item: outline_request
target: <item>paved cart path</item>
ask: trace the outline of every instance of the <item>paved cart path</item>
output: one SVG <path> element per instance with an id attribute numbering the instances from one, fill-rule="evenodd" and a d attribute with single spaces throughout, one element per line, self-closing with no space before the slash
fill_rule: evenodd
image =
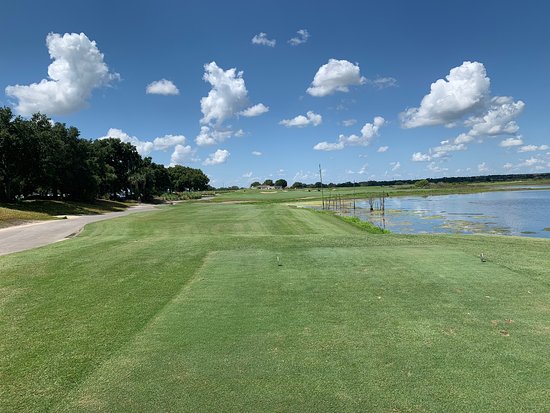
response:
<path id="1" fill-rule="evenodd" d="M 124 211 L 118 212 L 112 212 L 99 215 L 87 215 L 72 217 L 68 219 L 61 220 L 45 221 L 0 229 L 0 256 L 12 253 L 34 248 L 63 240 L 72 235 L 79 232 L 86 224 L 127 215 L 131 213 L 149 211 L 155 209 L 155 205 L 139 205 L 131 207 Z"/>

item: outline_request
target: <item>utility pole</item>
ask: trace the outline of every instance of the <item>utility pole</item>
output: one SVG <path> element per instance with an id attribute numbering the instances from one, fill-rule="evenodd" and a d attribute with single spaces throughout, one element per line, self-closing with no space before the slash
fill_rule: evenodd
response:
<path id="1" fill-rule="evenodd" d="M 322 177 L 322 173 L 321 164 L 319 164 L 319 170 L 321 186 L 322 198 L 322 207 L 323 211 L 325 209 L 324 196 L 323 184 Z"/>

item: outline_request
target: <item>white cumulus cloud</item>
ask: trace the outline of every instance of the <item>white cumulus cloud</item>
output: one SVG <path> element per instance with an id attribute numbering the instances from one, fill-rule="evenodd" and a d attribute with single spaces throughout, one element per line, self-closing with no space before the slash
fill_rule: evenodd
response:
<path id="1" fill-rule="evenodd" d="M 424 162 L 431 161 L 431 159 L 432 159 L 430 155 L 421 153 L 422 152 L 416 152 L 412 154 L 411 160 L 414 162 Z"/>
<path id="2" fill-rule="evenodd" d="M 348 170 L 345 172 L 348 174 L 356 174 L 363 175 L 367 173 L 368 171 L 368 164 L 364 164 L 358 171 Z"/>
<path id="3" fill-rule="evenodd" d="M 451 152 L 459 151 L 463 151 L 467 149 L 467 146 L 463 144 L 449 143 L 449 141 L 443 141 L 440 146 L 437 146 L 433 148 L 430 148 L 430 154 L 432 158 L 436 159 L 445 157 Z"/>
<path id="4" fill-rule="evenodd" d="M 297 36 L 290 39 L 289 39 L 288 43 L 293 46 L 296 46 L 301 44 L 306 43 L 310 36 L 310 35 L 307 29 L 301 29 L 297 31 Z"/>
<path id="5" fill-rule="evenodd" d="M 365 146 L 369 145 L 373 138 L 378 134 L 379 128 L 385 124 L 384 118 L 378 116 L 374 118 L 373 123 L 366 123 L 361 130 L 361 136 L 353 134 L 348 136 L 344 135 L 340 135 L 337 143 L 321 142 L 314 146 L 314 150 L 321 150 L 325 151 L 340 150 L 347 146 Z"/>
<path id="6" fill-rule="evenodd" d="M 547 145 L 538 145 L 540 146 L 534 145 L 527 145 L 520 147 L 518 150 L 519 153 L 538 151 L 542 151 L 550 149 L 550 147 Z"/>
<path id="7" fill-rule="evenodd" d="M 45 113 L 49 115 L 62 115 L 71 113 L 85 107 L 94 89 L 106 85 L 113 80 L 119 78 L 119 74 L 110 72 L 103 55 L 99 50 L 95 41 L 91 41 L 84 33 L 66 33 L 62 36 L 55 33 L 49 33 L 46 39 L 46 43 L 50 56 L 53 61 L 48 68 L 48 79 L 42 79 L 38 84 L 7 86 L 5 91 L 8 96 L 18 99 L 15 109 L 19 114 L 28 115 L 38 112 Z"/>
<path id="8" fill-rule="evenodd" d="M 242 136 L 245 134 L 240 130 L 234 132 L 227 128 L 223 128 L 224 121 L 235 116 L 241 115 L 247 117 L 258 116 L 268 111 L 268 107 L 260 103 L 248 108 L 248 92 L 243 77 L 243 71 L 238 72 L 235 68 L 225 70 L 219 67 L 214 61 L 204 65 L 205 72 L 203 76 L 204 80 L 211 85 L 211 89 L 206 97 L 201 98 L 201 109 L 203 116 L 201 120 L 201 131 L 195 140 L 198 145 L 212 145 L 223 141 L 232 136 Z"/>
<path id="9" fill-rule="evenodd" d="M 131 144 L 136 147 L 137 152 L 142 156 L 148 155 L 154 148 L 153 142 L 147 141 L 143 141 L 136 137 L 128 135 L 128 134 L 120 129 L 114 128 L 110 128 L 105 136 L 98 138 L 99 139 L 107 139 L 109 138 L 118 139 L 123 142 Z"/>
<path id="10" fill-rule="evenodd" d="M 241 115 L 247 117 L 254 117 L 259 116 L 269 111 L 269 107 L 268 107 L 261 103 L 254 105 L 238 113 Z"/>
<path id="11" fill-rule="evenodd" d="M 483 173 L 491 171 L 490 170 L 490 169 L 486 163 L 487 162 L 483 162 L 479 164 L 478 164 L 477 168 L 479 172 Z"/>
<path id="12" fill-rule="evenodd" d="M 448 168 L 442 167 L 435 163 L 436 162 L 432 162 L 427 165 L 427 169 L 435 173 L 440 173 L 448 171 Z"/>
<path id="13" fill-rule="evenodd" d="M 262 45 L 270 47 L 275 47 L 276 43 L 276 39 L 268 39 L 267 34 L 263 32 L 261 32 L 253 37 L 251 41 L 252 44 L 258 45 Z"/>
<path id="14" fill-rule="evenodd" d="M 428 153 L 415 152 L 410 159 L 414 162 L 426 162 L 447 157 L 449 153 L 459 151 L 463 151 L 467 149 L 466 145 L 462 143 L 452 143 L 448 140 L 440 142 L 440 145 L 429 149 Z"/>
<path id="15" fill-rule="evenodd" d="M 342 60 L 330 59 L 328 63 L 320 67 L 315 75 L 311 86 L 307 89 L 307 93 L 313 96 L 320 97 L 329 95 L 338 92 L 348 92 L 350 86 L 364 84 L 367 79 L 361 76 L 359 66 L 346 60 Z"/>
<path id="16" fill-rule="evenodd" d="M 382 153 L 386 152 L 389 148 L 388 146 L 380 146 L 377 150 L 378 153 Z"/>
<path id="17" fill-rule="evenodd" d="M 483 115 L 479 117 L 472 117 L 466 121 L 466 125 L 471 126 L 469 133 L 472 136 L 493 136 L 505 134 L 514 134 L 518 132 L 519 128 L 514 119 L 521 114 L 525 106 L 524 102 L 520 100 L 515 103 L 511 97 L 498 96 L 491 99 L 487 112 Z"/>
<path id="18" fill-rule="evenodd" d="M 533 167 L 539 164 L 544 164 L 545 162 L 544 160 L 539 158 L 531 157 L 531 158 L 524 160 L 521 164 L 520 162 L 519 166 L 529 167 Z"/>
<path id="19" fill-rule="evenodd" d="M 401 165 L 399 161 L 395 162 L 391 162 L 390 164 L 392 172 L 393 171 L 398 171 L 396 170 L 400 169 Z"/>
<path id="20" fill-rule="evenodd" d="M 400 114 L 403 127 L 410 128 L 433 125 L 449 125 L 461 119 L 466 115 L 471 113 L 477 108 L 482 107 L 489 93 L 490 80 L 487 76 L 483 63 L 466 61 L 461 66 L 451 69 L 445 79 L 440 79 L 432 83 L 430 93 L 423 98 L 419 107 L 411 108 Z"/>
<path id="21" fill-rule="evenodd" d="M 511 137 L 501 141 L 499 144 L 499 146 L 507 148 L 508 147 L 520 146 L 523 145 L 523 141 L 521 137 Z"/>
<path id="22" fill-rule="evenodd" d="M 346 146 L 368 146 L 371 142 L 379 133 L 379 129 L 386 124 L 384 117 L 376 116 L 372 123 L 366 123 L 361 130 L 361 135 L 357 135 L 353 134 L 348 136 L 341 134 L 338 139 L 338 143 L 321 142 L 315 145 L 313 149 L 317 150 L 330 151 L 343 149 Z"/>
<path id="23" fill-rule="evenodd" d="M 226 150 L 219 149 L 212 153 L 211 153 L 203 163 L 205 165 L 216 165 L 225 163 L 229 156 L 230 156 L 230 152 Z"/>
<path id="24" fill-rule="evenodd" d="M 207 126 L 202 126 L 199 134 L 195 139 L 195 143 L 200 146 L 207 146 L 216 144 L 224 141 L 234 135 L 233 131 L 229 130 L 217 130 Z M 241 136 L 240 130 L 235 133 L 237 133 Z"/>
<path id="25" fill-rule="evenodd" d="M 169 148 L 177 145 L 181 145 L 185 144 L 186 140 L 185 136 L 181 135 L 166 135 L 162 137 L 158 137 L 153 140 L 154 150 L 165 150 Z"/>
<path id="26" fill-rule="evenodd" d="M 206 97 L 201 98 L 201 110 L 203 114 L 201 121 L 202 124 L 213 124 L 219 126 L 227 119 L 233 116 L 245 108 L 248 102 L 248 94 L 243 77 L 243 71 L 238 72 L 235 68 L 224 70 L 218 66 L 214 61 L 204 66 L 205 71 L 203 79 L 211 85 L 211 89 Z"/>
<path id="27" fill-rule="evenodd" d="M 303 171 L 301 170 L 297 172 L 296 173 L 293 178 L 294 181 L 306 181 L 314 179 L 319 176 L 319 172 Z M 322 172 L 325 173 L 324 169 Z"/>
<path id="28" fill-rule="evenodd" d="M 378 89 L 383 89 L 391 87 L 397 87 L 397 79 L 396 79 L 392 77 L 376 77 L 378 78 L 368 80 L 368 83 L 372 85 Z"/>
<path id="29" fill-rule="evenodd" d="M 251 151 L 252 155 L 257 156 L 261 156 L 262 154 L 262 152 L 258 151 L 252 151 L 252 153 Z"/>
<path id="30" fill-rule="evenodd" d="M 467 133 L 462 133 L 454 139 L 454 143 L 457 144 L 464 144 L 472 142 L 475 138 L 471 135 Z"/>
<path id="31" fill-rule="evenodd" d="M 123 142 L 132 144 L 140 155 L 145 156 L 149 155 L 154 150 L 166 150 L 172 147 L 184 145 L 187 139 L 182 135 L 166 135 L 162 137 L 157 137 L 152 141 L 142 140 L 135 136 L 130 135 L 120 129 L 114 128 L 110 128 L 105 136 L 98 138 L 99 139 L 103 139 L 112 138 L 121 140 Z"/>
<path id="32" fill-rule="evenodd" d="M 314 111 L 307 111 L 306 116 L 302 115 L 299 115 L 291 119 L 286 119 L 279 122 L 279 124 L 283 125 L 287 127 L 305 127 L 309 125 L 316 126 L 322 123 L 322 116 L 313 112 Z"/>
<path id="33" fill-rule="evenodd" d="M 460 133 L 455 139 L 442 142 L 440 146 L 429 149 L 428 154 L 421 154 L 415 157 L 423 160 L 447 157 L 450 152 L 466 150 L 468 144 L 475 141 L 481 143 L 485 138 L 505 135 L 509 136 L 501 142 L 499 146 L 506 147 L 519 146 L 523 144 L 522 138 L 518 135 L 519 127 L 515 120 L 524 110 L 525 104 L 522 100 L 515 101 L 511 96 L 490 96 L 490 80 L 487 76 L 484 65 L 478 62 L 464 62 L 461 66 L 453 68 L 445 80 L 441 79 L 432 84 L 431 92 L 423 98 L 420 107 L 409 109 L 401 114 L 402 126 L 406 128 L 434 125 L 444 125 L 448 127 L 453 127 L 460 124 L 469 128 L 466 132 Z"/>
<path id="34" fill-rule="evenodd" d="M 175 165 L 184 163 L 184 162 L 189 160 L 194 161 L 190 158 L 194 155 L 193 149 L 188 145 L 185 146 L 181 144 L 175 145 L 173 153 L 171 155 L 171 165 Z"/>
<path id="35" fill-rule="evenodd" d="M 532 158 L 525 159 L 520 162 L 516 164 L 511 163 L 507 163 L 502 166 L 503 169 L 508 170 L 514 170 L 518 171 L 522 170 L 535 171 L 541 171 L 546 170 L 550 167 L 550 163 L 541 158 L 531 157 Z"/>
<path id="36" fill-rule="evenodd" d="M 356 124 L 357 122 L 357 120 L 355 119 L 347 119 L 342 121 L 342 125 L 346 127 L 350 127 Z"/>
<path id="37" fill-rule="evenodd" d="M 341 150 L 344 149 L 344 144 L 340 142 L 336 143 L 331 143 L 324 141 L 316 144 L 313 148 L 314 150 L 327 151 Z"/>
<path id="38" fill-rule="evenodd" d="M 476 140 L 481 143 L 485 137 L 490 137 L 500 135 L 514 135 L 501 141 L 500 146 L 505 147 L 519 146 L 523 144 L 522 137 L 518 135 L 514 136 L 520 129 L 513 119 L 521 114 L 525 104 L 521 101 L 514 102 L 511 97 L 496 96 L 487 101 L 486 111 L 483 115 L 475 117 L 473 116 L 464 121 L 465 125 L 471 127 L 469 131 L 460 134 L 451 142 L 448 140 L 441 142 L 441 146 L 430 148 L 429 151 L 433 158 L 446 157 L 450 152 L 467 149 L 466 145 Z"/>
<path id="39" fill-rule="evenodd" d="M 179 95 L 179 90 L 173 82 L 169 80 L 165 79 L 160 79 L 162 80 L 154 81 L 148 85 L 147 84 L 146 90 L 146 94 L 172 95 Z"/>

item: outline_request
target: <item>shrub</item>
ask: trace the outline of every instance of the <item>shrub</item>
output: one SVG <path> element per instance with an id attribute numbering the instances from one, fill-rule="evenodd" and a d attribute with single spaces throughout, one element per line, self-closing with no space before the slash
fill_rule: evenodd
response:
<path id="1" fill-rule="evenodd" d="M 424 188 L 428 186 L 429 186 L 429 181 L 426 179 L 421 179 L 423 180 L 416 181 L 414 185 L 418 188 Z"/>

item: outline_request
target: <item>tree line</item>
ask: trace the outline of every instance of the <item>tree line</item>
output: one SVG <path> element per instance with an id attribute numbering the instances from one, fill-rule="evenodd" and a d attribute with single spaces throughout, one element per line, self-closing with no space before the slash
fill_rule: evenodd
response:
<path id="1" fill-rule="evenodd" d="M 481 183 L 504 182 L 533 179 L 550 179 L 550 173 L 532 173 L 530 174 L 516 174 L 494 175 L 470 176 L 454 177 L 429 178 L 418 180 L 396 180 L 378 181 L 374 180 L 355 182 L 348 181 L 339 183 L 322 183 L 318 181 L 314 183 L 305 183 L 297 181 L 290 186 L 291 189 L 309 189 L 332 188 L 382 186 L 413 185 L 417 187 L 425 187 L 431 184 L 448 184 Z M 268 179 L 264 181 L 263 185 L 274 185 L 286 188 L 288 183 L 284 180 L 279 180 L 274 183 L 272 180 Z M 251 183 L 250 187 L 253 188 L 262 185 L 259 181 Z M 237 187 L 227 188 L 230 189 L 240 189 Z"/>
<path id="2" fill-rule="evenodd" d="M 9 107 L 2 107 L 0 111 L 0 202 L 9 202 L 34 196 L 61 198 L 83 201 L 91 201 L 101 197 L 115 199 L 122 197 L 147 201 L 158 195 L 168 192 L 196 191 L 209 189 L 209 179 L 201 170 L 179 165 L 167 168 L 163 165 L 154 163 L 150 157 L 143 158 L 133 145 L 114 139 L 89 140 L 80 137 L 79 129 L 58 122 L 54 123 L 45 115 L 38 113 L 27 119 L 14 115 Z"/>
<path id="3" fill-rule="evenodd" d="M 274 182 L 272 179 L 266 179 L 263 183 L 263 184 L 258 181 L 253 182 L 250 186 L 250 187 L 254 188 L 258 187 L 262 185 L 269 186 L 275 186 L 283 188 L 283 189 L 287 187 L 288 185 L 287 181 L 284 179 L 279 179 Z"/>

